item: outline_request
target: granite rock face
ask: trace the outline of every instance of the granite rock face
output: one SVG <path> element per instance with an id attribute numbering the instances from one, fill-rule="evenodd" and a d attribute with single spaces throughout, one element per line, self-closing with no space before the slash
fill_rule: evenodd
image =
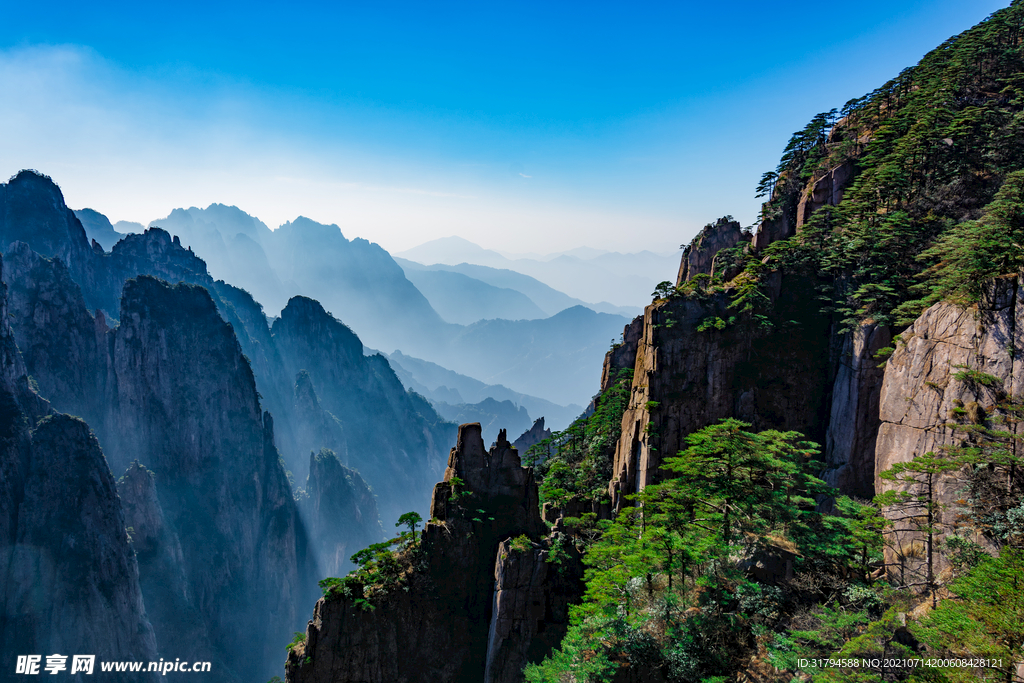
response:
<path id="1" fill-rule="evenodd" d="M 940 303 L 929 308 L 905 331 L 886 365 L 879 406 L 880 425 L 875 446 L 875 487 L 880 492 L 892 486 L 876 476 L 893 466 L 929 452 L 940 452 L 944 446 L 959 445 L 968 439 L 965 432 L 950 426 L 965 421 L 983 424 L 994 429 L 1005 429 L 999 423 L 1001 401 L 1008 396 L 1019 399 L 1024 382 L 1024 363 L 1018 350 L 1024 348 L 1024 294 L 1019 285 L 1019 276 L 994 279 L 987 284 L 984 296 L 976 307 L 965 309 L 954 304 Z M 937 489 L 939 501 L 947 506 L 943 514 L 944 529 L 952 529 L 955 524 L 954 502 L 963 483 L 957 472 L 940 477 Z M 899 542 L 906 546 L 921 542 L 920 534 L 904 531 Z M 992 384 L 971 380 L 971 373 L 983 373 L 999 380 Z M 887 561 L 897 561 L 893 549 L 887 549 Z"/>
<path id="2" fill-rule="evenodd" d="M 734 277 L 737 273 L 728 271 L 724 264 L 718 263 L 716 269 L 716 256 L 724 249 L 729 249 L 751 241 L 751 235 L 741 229 L 740 223 L 724 216 L 714 223 L 706 225 L 683 251 L 676 283 L 679 286 L 700 274 L 721 275 L 724 282 Z"/>
<path id="3" fill-rule="evenodd" d="M 879 398 L 885 369 L 874 355 L 892 343 L 892 334 L 888 328 L 868 323 L 841 337 L 842 342 L 837 370 L 832 389 L 831 407 L 824 452 L 826 469 L 822 477 L 827 483 L 846 494 L 865 499 L 871 499 L 875 493 L 874 480 L 875 446 L 879 425 Z"/>
<path id="4" fill-rule="evenodd" d="M 805 293 L 814 284 L 802 278 L 776 273 L 768 287 L 777 323 L 768 329 L 758 328 L 741 319 L 721 330 L 697 331 L 703 321 L 717 317 L 726 320 L 736 315 L 730 307 L 730 289 L 703 299 L 685 298 L 660 301 L 647 307 L 643 319 L 643 333 L 639 343 L 630 399 L 622 420 L 622 433 L 616 448 L 610 492 L 615 509 L 622 509 L 624 497 L 660 480 L 662 459 L 684 449 L 686 435 L 730 416 L 751 423 L 755 431 L 771 428 L 799 431 L 820 444 L 825 437 L 831 384 L 829 320 L 819 312 L 817 302 L 806 300 Z"/>
<path id="5" fill-rule="evenodd" d="M 112 355 L 114 382 L 107 422 L 111 427 L 107 439 L 111 460 L 119 470 L 135 458 L 153 472 L 161 513 L 180 544 L 188 607 L 179 618 L 159 625 L 158 633 L 194 628 L 187 618 L 196 616 L 209 638 L 210 649 L 235 665 L 234 676 L 247 681 L 272 670 L 289 627 L 297 618 L 295 611 L 309 585 L 305 532 L 273 442 L 273 420 L 261 411 L 253 375 L 230 326 L 220 316 L 207 290 L 191 284 L 172 285 L 145 275 L 126 283 Z M 173 543 L 161 551 L 174 555 L 177 550 Z M 238 622 L 252 625 L 239 630 Z"/>
<path id="6" fill-rule="evenodd" d="M 525 454 L 528 449 L 545 439 L 550 438 L 552 433 L 550 429 L 545 429 L 545 418 L 540 416 L 533 424 L 530 429 L 521 434 L 513 443 L 513 447 L 521 454 Z"/>
<path id="7" fill-rule="evenodd" d="M 619 370 L 626 369 L 634 369 L 636 361 L 637 352 L 643 332 L 643 315 L 637 317 L 624 327 L 621 343 L 613 347 L 605 356 L 601 378 L 601 392 L 605 391 L 611 387 Z"/>
<path id="8" fill-rule="evenodd" d="M 286 672 L 288 683 L 463 682 L 514 680 L 530 656 L 549 652 L 539 645 L 532 649 L 530 643 L 541 628 L 531 622 L 542 607 L 553 618 L 560 613 L 559 598 L 546 590 L 573 595 L 568 591 L 556 591 L 550 567 L 536 567 L 531 549 L 530 560 L 513 569 L 501 555 L 502 542 L 521 535 L 538 540 L 546 530 L 538 515 L 536 486 L 531 470 L 520 466 L 518 454 L 502 433 L 492 449 L 485 450 L 479 424 L 461 425 L 456 445 L 451 451 L 444 480 L 435 486 L 430 515 L 432 520 L 422 532 L 420 561 L 408 572 L 406 590 L 397 589 L 377 601 L 373 611 L 361 610 L 346 598 L 320 599 L 306 631 L 306 643 L 290 652 Z M 506 593 L 498 608 L 495 599 L 495 572 L 508 579 L 503 585 Z M 489 653 L 495 667 L 503 666 L 503 672 L 488 668 Z M 552 640 L 559 625 L 551 624 Z M 515 595 L 523 588 L 527 589 L 521 598 Z"/>
<path id="9" fill-rule="evenodd" d="M 63 414 L 44 418 L 32 432 L 32 451 L 17 512 L 17 535 L 13 546 L 6 547 L 11 556 L 4 589 L 3 650 L 6 656 L 36 653 L 95 654 L 98 659 L 155 660 L 156 646 L 153 630 L 146 616 L 135 558 L 125 530 L 124 518 L 112 476 L 97 442 L 85 422 Z"/>
<path id="10" fill-rule="evenodd" d="M 539 662 L 561 643 L 569 622 L 569 605 L 579 600 L 582 593 L 582 564 L 575 555 L 562 566 L 550 563 L 548 548 L 542 543 L 532 543 L 528 549 L 516 548 L 510 539 L 499 544 L 494 571 L 495 580 L 493 606 L 488 636 L 488 647 L 483 683 L 520 683 L 523 679 L 522 671 L 528 662 Z"/>
<path id="11" fill-rule="evenodd" d="M 154 634 L 145 610 L 134 553 L 127 535 L 122 508 L 106 460 L 88 426 L 78 418 L 57 414 L 29 386 L 26 370 L 10 327 L 5 285 L 0 287 L 0 511 L 0 642 L 4 653 L 3 670 L 13 672 L 16 654 L 93 654 L 102 659 L 152 659 L 156 652 Z M 80 673 L 70 680 L 87 680 Z M 152 680 L 147 675 L 134 680 Z"/>
<path id="12" fill-rule="evenodd" d="M 797 204 L 795 229 L 798 233 L 814 212 L 827 205 L 836 206 L 842 200 L 843 192 L 854 177 L 855 169 L 853 160 L 848 160 L 829 171 L 819 178 L 810 182 Z"/>
<path id="13" fill-rule="evenodd" d="M 64 262 L 57 258 L 48 259 L 38 255 L 23 242 L 9 244 L 5 257 L 4 277 L 8 284 L 8 306 L 16 341 L 27 366 L 27 372 L 35 379 L 40 393 L 48 398 L 55 409 L 81 416 L 95 428 L 101 428 L 108 366 L 106 321 L 101 311 L 95 317 L 89 313 L 79 287 L 72 278 Z"/>
<path id="14" fill-rule="evenodd" d="M 303 297 L 293 297 L 272 327 L 273 338 L 286 371 L 294 378 L 305 370 L 324 410 L 341 421 L 346 447 L 340 451 L 347 466 L 357 469 L 377 495 L 382 520 L 387 525 L 409 509 L 425 509 L 427 500 L 423 493 L 440 472 L 442 461 L 440 444 L 449 441 L 456 426 L 441 420 L 425 400 L 406 391 L 383 356 L 364 356 L 362 342 L 350 329 L 325 311 L 317 301 Z M 288 462 L 292 471 L 301 476 L 307 464 Z M 309 414 L 309 419 L 330 421 L 325 417 Z M 308 444 L 302 444 L 304 459 L 308 453 Z M 389 429 L 380 429 L 380 424 L 389 424 Z"/>
<path id="15" fill-rule="evenodd" d="M 376 501 L 372 491 L 357 472 L 342 465 L 332 450 L 324 449 L 317 454 L 311 453 L 309 470 L 302 507 L 312 543 L 319 558 L 319 566 L 323 575 L 333 577 L 346 575 L 354 567 L 348 558 L 356 551 L 383 540 L 385 535 L 378 516 Z"/>

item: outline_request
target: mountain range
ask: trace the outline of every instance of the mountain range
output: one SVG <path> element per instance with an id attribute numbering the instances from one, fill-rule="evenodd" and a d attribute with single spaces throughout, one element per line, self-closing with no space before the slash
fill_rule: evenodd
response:
<path id="1" fill-rule="evenodd" d="M 371 347 L 408 353 L 490 384 L 506 383 L 512 391 L 543 397 L 557 405 L 556 413 L 566 406 L 585 404 L 598 389 L 585 369 L 600 361 L 608 339 L 614 339 L 636 309 L 605 304 L 592 305 L 568 296 L 527 275 L 480 266 L 429 267 L 395 259 L 378 245 L 359 238 L 347 239 L 336 225 L 325 225 L 300 216 L 274 230 L 236 207 L 213 203 L 206 208 L 175 209 L 167 216 L 149 224 L 165 230 L 203 259 L 212 278 L 224 280 L 249 292 L 273 319 L 291 297 L 298 294 L 312 297 L 355 331 Z M 111 248 L 121 237 L 104 215 L 90 208 L 76 212 L 87 234 L 103 249 Z M 560 346 L 572 327 L 577 344 Z M 565 421 L 554 414 L 548 418 L 556 425 Z"/>
<path id="2" fill-rule="evenodd" d="M 509 258 L 496 251 L 485 249 L 461 237 L 452 236 L 429 241 L 416 247 L 394 254 L 399 257 L 426 265 L 456 265 L 465 263 L 515 271 L 532 277 L 570 296 L 590 301 L 595 300 L 609 302 L 613 305 L 639 307 L 648 301 L 661 273 L 670 272 L 678 265 L 678 254 L 663 255 L 648 251 L 625 254 L 586 249 L 538 258 Z"/>

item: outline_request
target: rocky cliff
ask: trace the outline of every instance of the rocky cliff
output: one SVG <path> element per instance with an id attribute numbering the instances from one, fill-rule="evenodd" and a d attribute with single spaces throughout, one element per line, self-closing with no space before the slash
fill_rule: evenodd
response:
<path id="1" fill-rule="evenodd" d="M 487 651 L 483 681 L 487 683 L 521 683 L 524 664 L 539 662 L 559 645 L 569 622 L 569 605 L 577 601 L 582 592 L 582 565 L 574 552 L 557 564 L 552 561 L 549 545 L 559 538 L 556 533 L 545 543 L 525 543 L 521 540 L 505 540 L 499 546 L 494 568 L 494 597 L 488 633 Z"/>
<path id="2" fill-rule="evenodd" d="M 1008 276 L 991 281 L 977 306 L 966 308 L 945 302 L 932 306 L 901 334 L 892 355 L 886 364 L 879 402 L 880 423 L 875 446 L 874 474 L 876 490 L 883 491 L 895 485 L 877 477 L 885 470 L 930 452 L 941 453 L 948 446 L 974 445 L 978 428 L 1017 431 L 1012 401 L 1019 401 L 1024 383 L 1024 366 L 1018 350 L 1024 347 L 1024 294 L 1020 287 L 1020 276 Z M 940 536 L 957 529 L 957 501 L 964 498 L 965 476 L 955 471 L 939 477 L 935 492 L 943 508 Z M 901 564 L 901 555 L 920 558 L 921 534 L 911 530 L 905 522 L 895 524 L 896 540 L 887 551 L 887 562 Z M 1020 443 L 1012 438 L 1007 447 L 1019 454 Z M 888 511 L 891 517 L 902 517 L 896 510 Z"/>
<path id="3" fill-rule="evenodd" d="M 706 225 L 702 230 L 684 249 L 676 281 L 677 287 L 703 273 L 712 277 L 717 276 L 727 282 L 739 272 L 723 259 L 716 259 L 721 251 L 744 245 L 751 241 L 751 234 L 742 230 L 741 225 L 730 217 L 723 217 L 714 223 Z"/>
<path id="4" fill-rule="evenodd" d="M 875 447 L 879 426 L 879 401 L 884 373 L 883 365 L 876 356 L 892 343 L 892 333 L 888 327 L 867 323 L 857 327 L 853 332 L 837 337 L 833 334 L 833 345 L 839 345 L 838 355 L 833 354 L 836 371 L 831 393 L 831 405 L 824 447 L 825 470 L 822 477 L 827 483 L 846 494 L 870 500 L 875 492 L 874 477 Z"/>
<path id="5" fill-rule="evenodd" d="M 0 604 L 4 613 L 0 625 L 4 672 L 13 672 L 17 654 L 93 654 L 104 660 L 152 659 L 156 652 L 154 634 L 146 613 L 133 549 L 125 529 L 124 515 L 106 460 L 88 426 L 78 418 L 54 413 L 31 389 L 10 325 L 5 286 L 0 293 L 0 463 Z M 71 680 L 87 680 L 79 672 Z M 145 675 L 134 680 L 153 680 Z"/>
<path id="6" fill-rule="evenodd" d="M 441 468 L 441 445 L 450 439 L 456 426 L 441 421 L 426 400 L 406 392 L 384 357 L 364 356 L 362 342 L 350 329 L 325 311 L 319 303 L 304 297 L 293 297 L 273 325 L 272 333 L 284 367 L 291 377 L 299 376 L 298 399 L 313 405 L 309 397 L 302 399 L 303 392 L 308 392 L 301 371 L 305 371 L 323 409 L 341 421 L 346 447 L 340 451 L 347 466 L 357 469 L 377 494 L 382 519 L 387 525 L 409 510 L 426 508 L 425 487 L 436 478 Z M 307 460 L 301 463 L 289 462 L 290 467 L 299 477 L 306 472 Z M 330 425 L 328 418 L 307 412 L 310 419 Z M 303 458 L 308 459 L 308 443 L 301 443 Z"/>
<path id="7" fill-rule="evenodd" d="M 310 453 L 309 474 L 300 504 L 319 560 L 319 567 L 322 575 L 332 577 L 345 575 L 353 566 L 349 559 L 352 554 L 365 547 L 384 540 L 385 532 L 381 525 L 373 492 L 357 472 L 342 465 L 333 451 L 325 448 L 318 453 Z"/>
<path id="8" fill-rule="evenodd" d="M 512 444 L 520 453 L 525 454 L 529 448 L 543 440 L 551 437 L 551 430 L 545 428 L 545 418 L 541 417 L 533 422 L 531 428 L 521 434 Z"/>
<path id="9" fill-rule="evenodd" d="M 4 592 L 3 649 L 6 660 L 17 654 L 95 654 L 99 660 L 155 660 L 156 642 L 144 608 L 134 553 L 125 530 L 125 522 L 114 482 L 95 437 L 83 421 L 62 414 L 44 418 L 32 432 L 32 450 L 17 510 L 17 535 L 11 547 Z"/>
<path id="10" fill-rule="evenodd" d="M 107 327 L 104 315 L 99 311 L 95 317 L 89 313 L 79 286 L 72 278 L 65 263 L 58 258 L 45 258 L 32 251 L 25 242 L 15 242 L 9 245 L 5 254 L 5 280 L 8 284 L 9 313 L 16 341 L 25 360 L 27 372 L 34 378 L 40 393 L 48 398 L 56 409 L 81 416 L 95 428 L 102 429 L 108 365 Z"/>
<path id="11" fill-rule="evenodd" d="M 90 244 L 81 222 L 65 204 L 61 191 L 51 178 L 32 171 L 21 171 L 6 184 L 0 186 L 0 248 L 5 254 L 14 242 L 23 242 L 40 256 L 63 261 L 71 278 L 78 284 L 88 309 L 105 311 L 108 316 L 116 317 L 124 281 L 141 274 L 153 275 L 172 282 L 187 281 L 206 285 L 212 283 L 204 262 L 163 230 L 151 229 L 140 235 L 128 235 L 114 245 L 109 254 L 97 243 Z"/>
<path id="12" fill-rule="evenodd" d="M 644 328 L 643 316 L 638 316 L 624 328 L 620 342 L 612 347 L 610 351 L 606 354 L 602 369 L 600 388 L 602 392 L 610 388 L 616 377 L 619 370 L 626 369 L 633 369 L 635 365 L 637 352 Z"/>
<path id="13" fill-rule="evenodd" d="M 636 355 L 631 396 L 622 421 L 622 433 L 615 452 L 610 492 L 614 506 L 621 509 L 625 496 L 659 480 L 662 458 L 673 455 L 683 448 L 686 435 L 729 416 L 751 423 L 758 430 L 771 428 L 801 431 L 817 442 L 825 440 L 831 384 L 829 319 L 820 313 L 816 301 L 807 301 L 804 292 L 814 284 L 803 278 L 775 273 L 769 282 L 767 295 L 773 302 L 773 321 L 770 326 L 756 325 L 729 308 L 733 292 L 729 289 L 702 297 L 684 297 L 659 301 L 647 307 L 643 319 L 643 330 Z M 721 329 L 707 323 L 721 320 Z"/>
<path id="14" fill-rule="evenodd" d="M 443 482 L 435 485 L 431 506 L 431 521 L 423 532 L 419 547 L 405 555 L 404 586 L 375 599 L 372 612 L 361 608 L 351 599 L 332 592 L 318 602 L 306 632 L 306 642 L 290 651 L 287 669 L 288 682 L 398 681 L 465 682 L 514 680 L 529 657 L 547 653 L 534 636 L 544 631 L 551 642 L 560 639 L 559 627 L 564 628 L 564 597 L 573 595 L 553 567 L 537 565 L 545 559 L 541 550 L 528 539 L 540 540 L 546 530 L 538 514 L 537 493 L 531 470 L 520 466 L 518 454 L 502 433 L 489 451 L 484 447 L 479 424 L 461 425 L 455 447 L 451 451 Z M 504 541 L 522 536 L 514 545 L 525 548 L 522 560 L 512 560 Z"/>
<path id="15" fill-rule="evenodd" d="M 271 670 L 310 582 L 305 533 L 273 440 L 273 420 L 260 408 L 254 377 L 230 326 L 220 316 L 207 290 L 196 285 L 170 285 L 154 278 L 142 277 L 126 283 L 120 314 L 121 322 L 112 345 L 113 386 L 107 423 L 119 427 L 107 435 L 111 460 L 119 470 L 135 458 L 152 471 L 160 509 L 150 515 L 162 515 L 180 545 L 189 609 L 176 620 L 159 624 L 158 633 L 188 626 L 188 615 L 197 616 L 209 637 L 209 646 L 241 680 L 250 680 Z M 252 627 L 237 629 L 240 620 Z M 176 546 L 162 549 L 174 555 Z"/>

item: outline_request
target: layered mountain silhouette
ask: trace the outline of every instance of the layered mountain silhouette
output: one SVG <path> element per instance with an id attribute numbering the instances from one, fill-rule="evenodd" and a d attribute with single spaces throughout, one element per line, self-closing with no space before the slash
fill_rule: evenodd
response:
<path id="1" fill-rule="evenodd" d="M 635 310 L 606 304 L 592 305 L 568 296 L 525 274 L 479 266 L 424 266 L 395 259 L 380 246 L 363 239 L 348 239 L 337 225 L 325 225 L 301 216 L 275 230 L 236 207 L 213 203 L 206 208 L 175 209 L 167 216 L 150 223 L 204 262 L 210 281 L 223 281 L 248 293 L 264 309 L 262 314 L 275 318 L 293 295 L 315 298 L 333 317 L 345 322 L 369 347 L 409 354 L 482 381 L 485 385 L 506 384 L 512 392 L 544 397 L 554 405 L 552 412 L 530 412 L 535 417 L 543 415 L 556 425 L 571 418 L 565 406 L 585 404 L 598 388 L 586 369 L 600 362 L 609 341 L 616 337 Z M 79 210 L 85 234 L 74 239 L 76 249 L 93 252 L 89 238 L 97 241 L 100 251 L 82 258 L 123 258 L 140 236 L 117 232 L 104 215 L 91 209 Z M 115 281 L 105 288 L 105 300 L 88 302 L 116 318 Z M 507 395 L 483 395 L 502 402 Z M 570 334 L 576 342 L 563 345 Z"/>
<path id="2" fill-rule="evenodd" d="M 463 238 L 453 236 L 430 241 L 408 250 L 396 253 L 399 257 L 422 264 L 437 264 L 454 265 L 465 263 L 512 270 L 532 277 L 571 296 L 586 300 L 606 301 L 619 306 L 642 306 L 649 300 L 650 294 L 658 282 L 658 274 L 672 271 L 678 264 L 678 255 L 661 255 L 648 251 L 626 254 L 587 249 L 536 258 L 509 258 L 495 251 L 483 248 Z"/>

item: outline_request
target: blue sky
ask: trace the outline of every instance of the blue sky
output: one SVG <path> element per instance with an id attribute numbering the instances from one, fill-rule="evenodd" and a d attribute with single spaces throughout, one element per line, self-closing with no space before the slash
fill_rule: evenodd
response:
<path id="1" fill-rule="evenodd" d="M 31 166 L 55 177 L 73 207 L 91 206 L 116 220 L 150 221 L 177 207 L 221 202 L 237 205 L 273 226 L 302 214 L 399 251 L 432 238 L 455 234 L 509 252 L 550 252 L 582 245 L 608 249 L 672 251 L 708 221 L 726 213 L 752 224 L 758 208 L 753 189 L 761 173 L 773 167 L 791 132 L 802 127 L 810 117 L 877 87 L 950 36 L 968 28 L 1007 2 L 936 0 L 892 3 L 873 0 L 826 6 L 779 0 L 775 2 L 625 3 L 388 3 L 221 4 L 212 9 L 201 3 L 9 3 L 0 26 L 0 126 L 0 176 Z"/>

